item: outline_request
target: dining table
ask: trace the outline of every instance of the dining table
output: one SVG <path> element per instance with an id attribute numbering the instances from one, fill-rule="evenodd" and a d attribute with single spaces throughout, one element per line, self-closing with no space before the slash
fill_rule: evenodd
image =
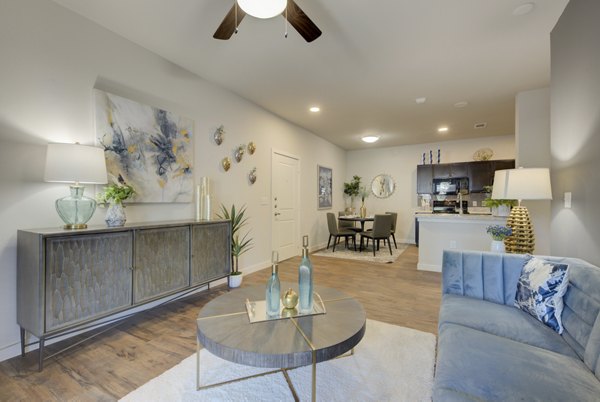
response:
<path id="1" fill-rule="evenodd" d="M 373 222 L 374 220 L 374 216 L 361 217 L 357 215 L 348 215 L 344 216 L 339 216 L 337 220 L 344 221 L 359 222 L 361 226 L 361 231 L 364 232 L 365 230 L 365 223 L 368 222 Z"/>

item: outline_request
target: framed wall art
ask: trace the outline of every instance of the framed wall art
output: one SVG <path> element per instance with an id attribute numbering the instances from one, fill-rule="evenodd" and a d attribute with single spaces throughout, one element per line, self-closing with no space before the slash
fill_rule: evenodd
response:
<path id="1" fill-rule="evenodd" d="M 330 168 L 318 165 L 318 209 L 332 209 L 332 169 Z"/>
<path id="2" fill-rule="evenodd" d="M 193 121 L 168 111 L 147 105 L 99 90 L 95 90 L 96 126 L 96 142 L 104 148 L 109 177 L 122 177 L 126 182 L 134 187 L 136 194 L 132 201 L 140 203 L 165 203 L 192 202 L 194 181 L 193 174 Z"/>

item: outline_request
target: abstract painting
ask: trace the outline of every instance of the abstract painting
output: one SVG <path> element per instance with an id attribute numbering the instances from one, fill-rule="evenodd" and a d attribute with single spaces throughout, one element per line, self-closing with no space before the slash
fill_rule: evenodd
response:
<path id="1" fill-rule="evenodd" d="M 148 203 L 193 202 L 193 121 L 164 110 L 137 102 L 99 90 L 95 90 L 96 118 L 96 139 L 98 144 L 104 148 L 109 179 L 115 180 L 120 177 L 128 184 L 132 185 L 137 193 L 131 202 Z"/>
<path id="2" fill-rule="evenodd" d="M 332 169 L 318 165 L 318 209 L 330 209 L 332 206 Z"/>

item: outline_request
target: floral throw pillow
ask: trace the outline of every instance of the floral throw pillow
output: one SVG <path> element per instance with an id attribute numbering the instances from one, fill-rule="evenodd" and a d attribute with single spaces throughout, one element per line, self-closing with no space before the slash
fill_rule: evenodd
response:
<path id="1" fill-rule="evenodd" d="M 515 302 L 515 306 L 531 315 L 560 334 L 563 332 L 561 317 L 563 309 L 563 297 L 566 292 L 568 285 L 568 265 L 560 263 L 549 262 L 542 259 L 530 256 L 524 265 L 517 287 Z"/>

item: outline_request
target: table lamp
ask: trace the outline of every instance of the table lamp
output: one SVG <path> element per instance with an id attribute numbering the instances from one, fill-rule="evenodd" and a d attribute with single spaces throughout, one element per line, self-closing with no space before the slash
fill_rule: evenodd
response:
<path id="1" fill-rule="evenodd" d="M 533 253 L 535 246 L 535 237 L 533 228 L 527 208 L 521 205 L 521 200 L 552 200 L 551 186 L 549 169 L 545 168 L 520 168 L 516 169 L 499 170 L 495 172 L 492 199 L 518 199 L 518 206 L 512 208 L 511 212 L 507 220 L 507 226 L 512 229 L 513 234 L 505 239 L 505 248 L 508 253 Z"/>
<path id="2" fill-rule="evenodd" d="M 58 214 L 65 223 L 64 229 L 82 229 L 87 227 L 87 223 L 92 216 L 96 208 L 96 201 L 83 195 L 85 188 L 82 184 L 102 184 L 107 183 L 107 173 L 104 152 L 102 148 L 77 144 L 48 144 L 47 151 L 44 181 L 49 182 L 70 183 L 70 195 L 56 200 L 55 204 Z"/>

